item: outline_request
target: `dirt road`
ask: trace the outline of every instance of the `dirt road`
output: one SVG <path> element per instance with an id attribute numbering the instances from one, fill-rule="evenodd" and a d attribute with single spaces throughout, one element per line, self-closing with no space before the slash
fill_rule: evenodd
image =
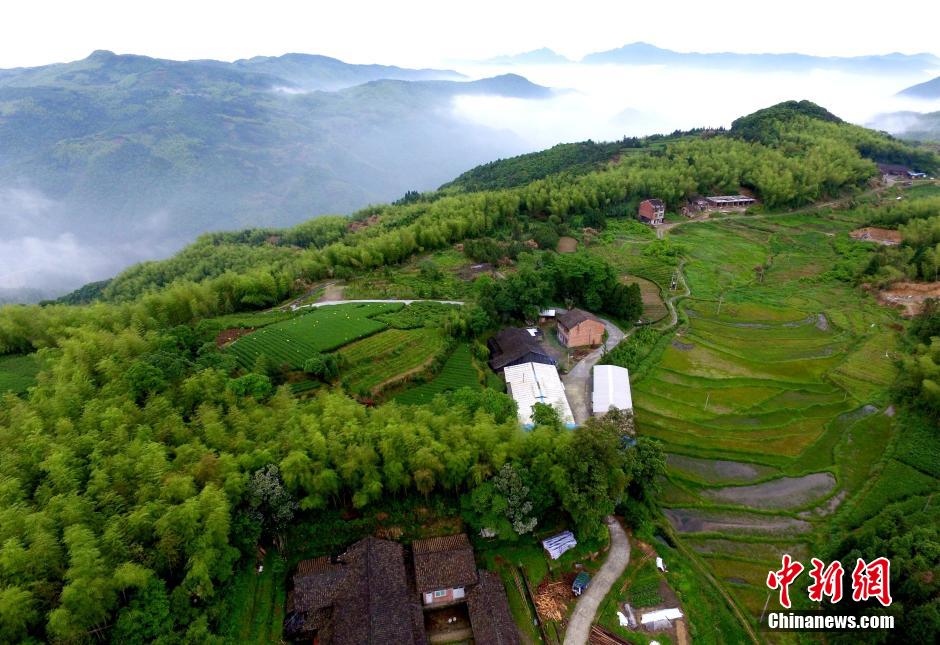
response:
<path id="1" fill-rule="evenodd" d="M 630 545 L 626 533 L 615 517 L 609 516 L 605 518 L 610 534 L 610 549 L 606 560 L 599 571 L 594 575 L 588 587 L 581 595 L 571 615 L 564 639 L 564 645 L 586 645 L 599 606 L 613 585 L 629 564 L 630 554 Z"/>

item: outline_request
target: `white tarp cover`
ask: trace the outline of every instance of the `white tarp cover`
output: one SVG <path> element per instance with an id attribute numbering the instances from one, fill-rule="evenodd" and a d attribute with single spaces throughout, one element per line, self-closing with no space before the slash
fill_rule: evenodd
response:
<path id="1" fill-rule="evenodd" d="M 670 608 L 644 614 L 641 618 L 641 623 L 644 624 L 652 623 L 665 620 L 668 621 L 679 619 L 683 617 L 681 610 L 677 608 Z"/>
<path id="2" fill-rule="evenodd" d="M 622 410 L 632 409 L 632 399 L 628 369 L 612 365 L 598 365 L 593 368 L 593 389 L 592 402 L 593 414 L 598 415 L 607 413 L 611 407 Z"/>
<path id="3" fill-rule="evenodd" d="M 565 531 L 542 541 L 542 545 L 549 554 L 552 559 L 558 559 L 563 553 L 577 545 L 576 539 L 571 531 Z"/>
<path id="4" fill-rule="evenodd" d="M 575 423 L 563 386 L 555 366 L 532 362 L 505 367 L 504 375 L 509 393 L 517 403 L 519 421 L 524 426 L 529 427 L 533 426 L 532 415 L 534 403 L 544 403 L 557 409 L 562 422 L 569 427 L 574 427 Z"/>

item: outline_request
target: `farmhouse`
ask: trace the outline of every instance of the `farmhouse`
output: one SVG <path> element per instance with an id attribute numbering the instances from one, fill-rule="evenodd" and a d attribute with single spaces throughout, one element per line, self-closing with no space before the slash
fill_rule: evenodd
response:
<path id="1" fill-rule="evenodd" d="M 554 366 L 541 363 L 531 362 L 507 367 L 504 371 L 508 392 L 517 403 L 519 421 L 526 429 L 534 426 L 532 418 L 534 405 L 539 402 L 551 406 L 558 410 L 562 422 L 569 427 L 574 427 L 575 423 L 571 409 L 565 395 L 564 387 Z"/>
<path id="2" fill-rule="evenodd" d="M 488 343 L 490 354 L 489 366 L 494 370 L 498 372 L 509 366 L 527 363 L 543 363 L 547 365 L 555 365 L 556 361 L 542 348 L 537 337 L 530 333 L 527 329 L 517 328 L 506 328 L 497 333 Z"/>
<path id="3" fill-rule="evenodd" d="M 575 347 L 599 345 L 602 341 L 605 330 L 604 324 L 593 315 L 580 309 L 575 308 L 557 316 L 557 335 L 560 342 L 567 347 Z"/>
<path id="4" fill-rule="evenodd" d="M 479 582 L 470 589 L 467 595 L 468 611 L 475 643 L 483 644 L 504 645 L 518 645 L 520 642 L 517 629 L 511 615 L 505 590 L 498 574 L 482 570 L 478 572 Z"/>
<path id="5" fill-rule="evenodd" d="M 659 199 L 647 199 L 640 203 L 638 211 L 638 218 L 641 222 L 655 226 L 662 224 L 664 220 L 665 212 L 665 204 Z"/>
<path id="6" fill-rule="evenodd" d="M 681 208 L 681 214 L 687 217 L 693 217 L 707 210 L 708 204 L 704 197 L 696 196 L 689 199 L 686 205 Z"/>
<path id="7" fill-rule="evenodd" d="M 620 410 L 632 410 L 632 398 L 629 377 L 629 371 L 625 368 L 612 365 L 598 365 L 593 368 L 593 379 L 592 410 L 594 415 L 604 415 L 612 408 Z"/>
<path id="8" fill-rule="evenodd" d="M 718 210 L 736 208 L 745 208 L 757 202 L 754 198 L 743 195 L 729 195 L 725 196 L 709 196 L 705 198 L 706 203 L 708 208 L 712 210 Z"/>
<path id="9" fill-rule="evenodd" d="M 477 583 L 478 579 L 473 550 L 465 533 L 448 536 L 417 540 L 412 545 L 416 587 L 422 598 L 423 605 L 427 608 L 461 601 L 465 599 L 465 587 Z"/>
<path id="10" fill-rule="evenodd" d="M 884 182 L 892 182 L 901 179 L 914 179 L 927 177 L 925 173 L 915 171 L 906 166 L 897 164 L 887 164 L 879 163 L 878 168 Z"/>
<path id="11" fill-rule="evenodd" d="M 518 633 L 511 616 L 506 594 L 498 574 L 475 569 L 473 550 L 465 533 L 416 541 L 412 544 L 413 576 L 408 575 L 405 549 L 397 542 L 371 537 L 356 542 L 335 560 L 325 557 L 300 562 L 293 578 L 293 586 L 287 597 L 284 633 L 288 640 L 328 645 L 371 643 L 424 644 L 434 640 L 434 623 L 426 617 L 441 611 L 456 611 L 468 618 L 474 642 L 519 645 Z"/>
<path id="12" fill-rule="evenodd" d="M 417 596 L 410 591 L 407 581 L 403 547 L 397 542 L 368 537 L 354 544 L 334 562 L 326 557 L 300 562 L 293 579 L 293 589 L 289 592 L 286 605 L 285 636 L 294 640 L 336 645 L 372 643 L 426 644 L 421 608 Z"/>

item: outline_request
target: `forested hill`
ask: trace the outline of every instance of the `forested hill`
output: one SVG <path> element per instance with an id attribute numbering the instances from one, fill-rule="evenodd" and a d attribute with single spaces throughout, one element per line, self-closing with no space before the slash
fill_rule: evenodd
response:
<path id="1" fill-rule="evenodd" d="M 381 66 L 351 65 L 326 57 L 296 55 L 225 63 L 218 61 L 174 61 L 100 51 L 78 62 L 0 72 L 0 210 L 7 247 L 22 258 L 16 269 L 30 274 L 30 287 L 61 292 L 118 271 L 140 259 L 164 257 L 204 232 L 255 226 L 289 226 L 319 214 L 345 212 L 392 199 L 410 189 L 431 189 L 477 163 L 528 150 L 528 144 L 513 135 L 463 119 L 449 108 L 457 95 L 468 94 L 543 100 L 553 92 L 513 74 L 471 82 L 448 70 L 410 70 Z M 59 251 L 63 238 L 70 242 L 68 252 Z"/>
<path id="2" fill-rule="evenodd" d="M 273 284 L 290 285 L 299 279 L 310 281 L 348 271 L 396 263 L 420 251 L 440 248 L 467 238 L 480 236 L 510 221 L 537 222 L 539 231 L 557 235 L 586 211 L 605 215 L 622 215 L 641 199 L 655 195 L 676 209 L 689 195 L 753 190 L 767 207 L 799 206 L 861 186 L 876 174 L 875 161 L 905 162 L 931 172 L 937 168 L 937 156 L 877 132 L 846 123 L 809 102 L 786 102 L 738 120 L 731 132 L 700 131 L 607 144 L 574 144 L 481 166 L 436 193 L 411 194 L 396 204 L 371 207 L 347 217 L 319 218 L 289 229 L 259 229 L 207 235 L 172 259 L 138 265 L 117 276 L 100 294 L 106 300 L 128 300 L 178 280 L 203 282 L 227 272 L 284 275 L 279 281 L 266 281 L 265 293 L 237 296 L 258 305 L 277 301 L 291 286 L 275 289 Z"/>

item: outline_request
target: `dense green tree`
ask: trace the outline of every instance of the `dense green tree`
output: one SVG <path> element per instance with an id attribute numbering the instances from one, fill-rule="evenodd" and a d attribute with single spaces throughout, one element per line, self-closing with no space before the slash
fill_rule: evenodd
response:
<path id="1" fill-rule="evenodd" d="M 338 376 L 340 369 L 340 363 L 338 357 L 333 354 L 317 353 L 305 360 L 303 366 L 303 371 L 315 377 L 329 382 Z"/>

